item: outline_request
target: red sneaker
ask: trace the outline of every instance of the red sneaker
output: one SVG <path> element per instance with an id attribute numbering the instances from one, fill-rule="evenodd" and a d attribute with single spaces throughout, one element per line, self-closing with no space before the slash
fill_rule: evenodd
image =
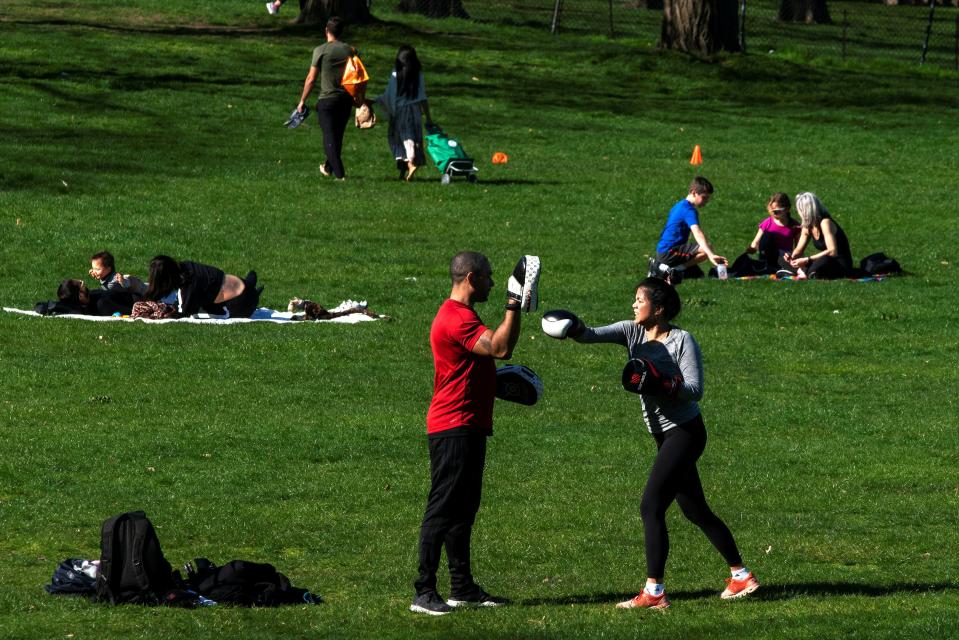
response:
<path id="1" fill-rule="evenodd" d="M 625 609 L 637 608 L 666 609 L 671 605 L 664 592 L 659 596 L 653 596 L 644 590 L 637 595 L 629 600 L 617 604 L 615 607 Z"/>
<path id="2" fill-rule="evenodd" d="M 728 577 L 725 581 L 727 586 L 721 594 L 721 599 L 731 599 L 743 597 L 756 591 L 760 586 L 760 584 L 753 574 L 749 573 L 743 580 L 736 580 Z"/>

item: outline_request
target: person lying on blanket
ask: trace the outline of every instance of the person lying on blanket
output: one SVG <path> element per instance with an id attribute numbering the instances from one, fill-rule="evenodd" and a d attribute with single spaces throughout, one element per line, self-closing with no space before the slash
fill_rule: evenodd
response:
<path id="1" fill-rule="evenodd" d="M 212 266 L 190 261 L 177 261 L 168 256 L 158 255 L 150 262 L 149 275 L 149 286 L 145 296 L 147 300 L 168 302 L 176 308 L 176 317 L 187 317 L 202 312 L 220 316 L 239 318 L 249 318 L 257 308 L 262 287 L 258 288 L 256 271 L 251 271 L 242 279 Z"/>
<path id="2" fill-rule="evenodd" d="M 58 286 L 58 302 L 56 306 L 56 313 L 68 313 L 99 316 L 111 316 L 117 313 L 124 315 L 129 315 L 135 302 L 141 299 L 140 295 L 124 290 L 109 290 L 105 289 L 89 290 L 83 280 L 77 279 L 66 279 Z"/>

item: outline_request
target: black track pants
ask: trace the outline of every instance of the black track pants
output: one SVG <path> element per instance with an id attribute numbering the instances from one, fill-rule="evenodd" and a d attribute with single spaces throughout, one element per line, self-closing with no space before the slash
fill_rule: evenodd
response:
<path id="1" fill-rule="evenodd" d="M 445 545 L 451 582 L 450 597 L 469 595 L 476 587 L 471 573 L 470 550 L 471 531 L 480 503 L 486 452 L 486 435 L 474 434 L 463 436 L 434 438 L 429 441 L 431 476 L 431 486 L 421 528 L 419 544 L 419 575 L 414 585 L 417 595 L 436 590 L 436 575 L 440 562 L 442 549 Z"/>
<path id="2" fill-rule="evenodd" d="M 706 501 L 696 466 L 696 462 L 705 449 L 707 436 L 701 416 L 661 434 L 653 434 L 659 450 L 645 488 L 641 504 L 641 513 L 644 527 L 647 568 L 647 576 L 662 581 L 669 550 L 669 542 L 665 516 L 667 509 L 675 499 L 679 504 L 684 516 L 699 527 L 730 566 L 739 565 L 742 561 L 734 539 L 729 529 L 711 510 Z"/>
<path id="3" fill-rule="evenodd" d="M 324 147 L 326 156 L 326 169 L 337 178 L 346 177 L 341 155 L 342 153 L 343 140 L 353 105 L 352 100 L 349 94 L 344 93 L 335 97 L 319 100 L 316 107 L 319 121 L 323 132 Z"/>

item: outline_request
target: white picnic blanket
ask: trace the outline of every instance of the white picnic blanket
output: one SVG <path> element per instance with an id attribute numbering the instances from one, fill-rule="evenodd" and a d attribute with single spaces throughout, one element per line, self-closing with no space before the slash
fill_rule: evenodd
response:
<path id="1" fill-rule="evenodd" d="M 290 312 L 274 310 L 263 307 L 256 310 L 250 318 L 225 318 L 201 313 L 187 318 L 148 320 L 148 319 L 112 316 L 96 316 L 77 314 L 67 314 L 42 316 L 34 311 L 7 307 L 2 307 L 5 312 L 41 317 L 73 319 L 104 322 L 116 321 L 127 322 L 143 322 L 149 324 L 182 323 L 210 324 L 219 325 L 258 322 L 286 323 L 301 322 L 292 320 L 294 314 Z M 328 320 L 318 320 L 314 322 L 325 322 L 351 324 L 362 322 L 371 321 L 378 319 L 361 313 L 354 313 Z M 336 312 L 358 307 L 367 308 L 367 301 L 361 301 L 345 300 L 329 311 Z"/>

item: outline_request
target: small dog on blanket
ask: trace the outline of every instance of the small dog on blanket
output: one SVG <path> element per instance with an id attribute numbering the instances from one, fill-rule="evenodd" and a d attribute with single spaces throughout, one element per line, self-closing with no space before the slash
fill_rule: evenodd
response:
<path id="1" fill-rule="evenodd" d="M 386 316 L 381 316 L 373 312 L 366 307 L 358 304 L 343 310 L 337 311 L 329 311 L 318 303 L 308 300 L 295 297 L 288 303 L 288 311 L 294 313 L 293 320 L 307 321 L 326 320 L 358 313 L 375 318 L 383 318 Z M 303 312 L 301 315 L 296 312 Z"/>

